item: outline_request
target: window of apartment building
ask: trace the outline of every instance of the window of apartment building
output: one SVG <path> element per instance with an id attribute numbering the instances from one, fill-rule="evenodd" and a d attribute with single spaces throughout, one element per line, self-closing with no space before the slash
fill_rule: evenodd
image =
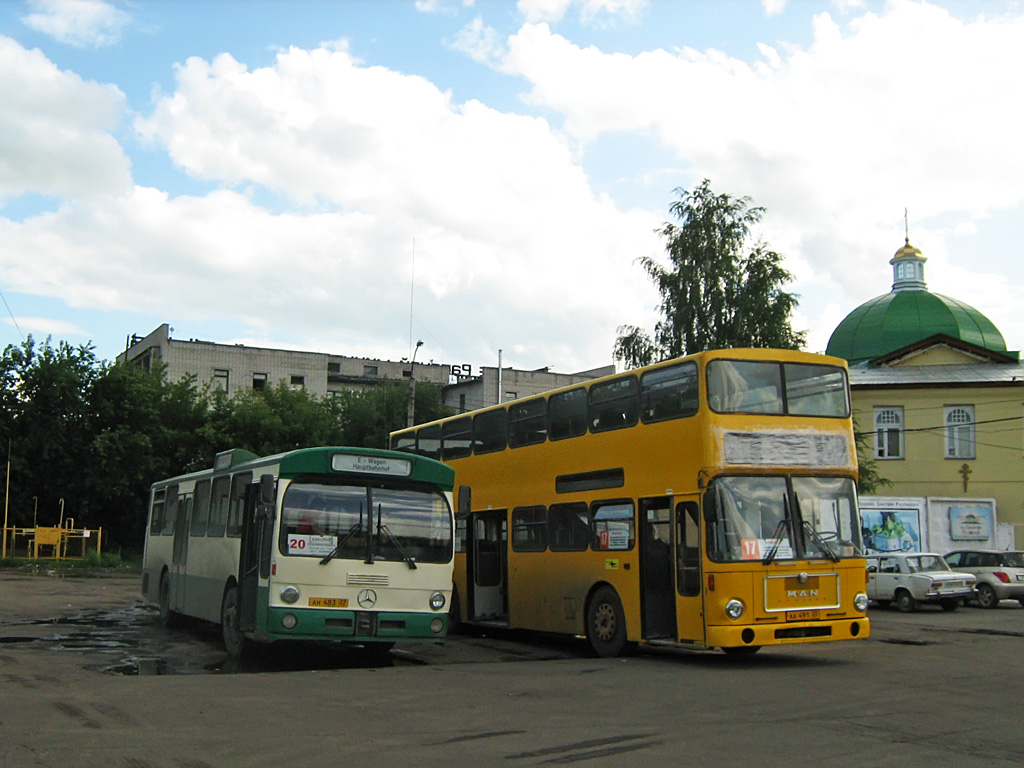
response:
<path id="1" fill-rule="evenodd" d="M 363 365 L 363 377 L 378 377 L 379 374 L 377 365 Z"/>
<path id="2" fill-rule="evenodd" d="M 341 362 L 327 362 L 327 370 L 329 374 L 333 373 L 337 374 L 341 372 Z"/>
<path id="3" fill-rule="evenodd" d="M 226 392 L 228 391 L 229 383 L 229 371 L 226 369 L 214 369 L 213 378 L 214 385 Z"/>
<path id="4" fill-rule="evenodd" d="M 968 405 L 959 405 L 957 406 L 947 406 L 944 410 L 945 436 L 945 456 L 949 458 L 962 459 L 975 458 L 975 421 L 974 406 Z"/>
<path id="5" fill-rule="evenodd" d="M 252 388 L 258 391 L 266 389 L 268 378 L 268 374 L 264 373 L 253 373 Z"/>
<path id="6" fill-rule="evenodd" d="M 517 392 L 513 391 L 506 391 L 504 394 L 504 402 L 507 402 L 516 400 L 518 396 Z"/>
<path id="7" fill-rule="evenodd" d="M 880 459 L 904 459 L 904 422 L 903 407 L 893 407 L 875 407 L 874 413 L 876 457 Z"/>
<path id="8" fill-rule="evenodd" d="M 293 389 L 304 389 L 305 383 L 304 376 L 298 375 L 292 375 L 290 378 L 290 387 Z"/>

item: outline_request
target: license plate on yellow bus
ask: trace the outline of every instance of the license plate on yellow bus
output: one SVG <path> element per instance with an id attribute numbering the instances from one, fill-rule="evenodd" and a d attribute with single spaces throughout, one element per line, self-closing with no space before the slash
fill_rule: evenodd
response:
<path id="1" fill-rule="evenodd" d="M 786 611 L 786 621 L 802 621 L 815 620 L 819 619 L 819 610 L 797 610 L 795 611 Z"/>
<path id="2" fill-rule="evenodd" d="M 308 603 L 309 607 L 340 608 L 348 608 L 348 598 L 342 598 L 310 597 Z"/>

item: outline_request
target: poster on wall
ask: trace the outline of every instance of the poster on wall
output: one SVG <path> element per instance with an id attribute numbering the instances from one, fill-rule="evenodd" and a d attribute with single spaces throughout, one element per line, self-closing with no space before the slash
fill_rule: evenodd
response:
<path id="1" fill-rule="evenodd" d="M 865 497 L 861 504 L 862 533 L 866 554 L 897 552 L 922 551 L 922 530 L 921 509 L 919 504 L 886 503 L 881 499 L 874 499 L 870 502 Z"/>
<path id="2" fill-rule="evenodd" d="M 992 535 L 992 511 L 984 507 L 970 506 L 951 506 L 949 510 L 950 524 L 950 537 L 954 542 L 961 541 L 988 541 Z"/>

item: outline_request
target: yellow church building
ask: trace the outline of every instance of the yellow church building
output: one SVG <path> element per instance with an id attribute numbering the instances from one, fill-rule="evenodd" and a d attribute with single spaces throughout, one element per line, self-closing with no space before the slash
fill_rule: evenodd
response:
<path id="1" fill-rule="evenodd" d="M 850 366 L 851 397 L 857 431 L 871 433 L 871 449 L 879 475 L 892 483 L 880 491 L 885 497 L 861 499 L 866 536 L 873 550 L 916 549 L 943 552 L 960 547 L 1019 548 L 1024 545 L 1024 374 L 1018 352 L 1008 351 L 1003 336 L 988 318 L 964 302 L 927 291 L 924 275 L 925 256 L 907 240 L 891 259 L 893 282 L 891 291 L 857 307 L 837 326 L 828 343 L 827 353 L 846 359 Z M 897 530 L 903 540 L 882 539 L 880 529 Z"/>

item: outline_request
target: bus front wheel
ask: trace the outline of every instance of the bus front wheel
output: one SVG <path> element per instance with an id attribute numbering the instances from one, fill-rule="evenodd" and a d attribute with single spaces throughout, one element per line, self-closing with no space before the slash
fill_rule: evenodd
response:
<path id="1" fill-rule="evenodd" d="M 586 634 L 588 642 L 596 655 L 602 657 L 613 657 L 622 655 L 635 648 L 635 643 L 628 642 L 624 613 L 620 599 L 614 589 L 604 586 L 595 591 L 588 608 Z"/>
<path id="2" fill-rule="evenodd" d="M 246 660 L 251 653 L 252 641 L 245 637 L 238 627 L 239 612 L 238 591 L 237 586 L 232 584 L 226 590 L 224 594 L 221 611 L 221 625 L 223 642 L 230 658 L 239 661 Z"/>

